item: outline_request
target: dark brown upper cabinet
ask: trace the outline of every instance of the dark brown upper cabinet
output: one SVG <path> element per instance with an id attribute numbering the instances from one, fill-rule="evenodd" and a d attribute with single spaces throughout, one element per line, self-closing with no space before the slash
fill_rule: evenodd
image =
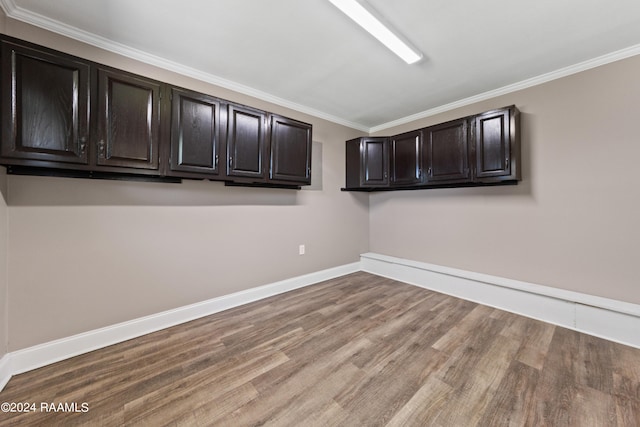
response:
<path id="1" fill-rule="evenodd" d="M 389 161 L 389 139 L 385 137 L 363 137 L 350 140 L 346 142 L 346 185 L 347 189 L 372 188 L 386 187 L 389 183 L 388 173 Z"/>
<path id="2" fill-rule="evenodd" d="M 515 184 L 520 178 L 519 164 L 520 160 L 519 114 L 515 105 L 416 130 L 392 137 L 358 138 L 346 142 L 346 191 L 366 191 L 490 185 L 501 184 Z M 386 179 L 386 171 L 390 171 L 390 180 Z"/>
<path id="3" fill-rule="evenodd" d="M 422 181 L 421 159 L 422 145 L 422 131 L 418 130 L 391 137 L 364 137 L 347 141 L 346 158 L 347 168 L 347 189 L 374 189 L 392 187 L 405 187 L 418 184 Z"/>
<path id="4" fill-rule="evenodd" d="M 275 181 L 292 182 L 305 185 L 311 183 L 311 166 L 312 132 L 311 125 L 281 116 L 271 115 L 270 120 L 271 127 L 270 138 L 270 180 Z"/>
<path id="5" fill-rule="evenodd" d="M 425 131 L 425 164 L 427 168 L 427 172 L 426 181 L 431 182 L 466 182 L 471 181 L 471 175 L 469 165 L 469 154 L 468 119 L 461 119 L 426 128 Z"/>
<path id="6" fill-rule="evenodd" d="M 422 136 L 422 131 L 418 130 L 395 136 L 390 138 L 390 185 L 395 186 L 410 186 L 422 183 L 422 149 L 423 145 Z"/>
<path id="7" fill-rule="evenodd" d="M 160 97 L 161 83 L 122 71 L 100 67 L 98 71 L 98 94 L 97 125 L 98 133 L 96 139 L 97 165 L 124 168 L 159 170 L 160 107 Z"/>
<path id="8" fill-rule="evenodd" d="M 175 88 L 171 88 L 171 115 L 170 170 L 169 175 L 176 175 L 188 177 L 204 177 L 217 176 L 219 172 L 221 129 L 220 123 L 221 103 L 219 99 L 196 92 Z"/>
<path id="9" fill-rule="evenodd" d="M 357 189 L 363 187 L 362 175 L 361 171 L 364 157 L 362 149 L 362 142 L 364 138 L 357 138 L 355 139 L 346 141 L 345 145 L 346 147 L 345 160 L 346 182 L 345 189 Z"/>
<path id="10" fill-rule="evenodd" d="M 46 175 L 124 179 L 143 179 L 179 182 L 181 178 L 220 180 L 226 184 L 296 188 L 310 184 L 312 135 L 311 125 L 250 107 L 239 105 L 197 92 L 176 87 L 0 34 L 0 165 L 5 165 L 9 174 Z"/>
<path id="11" fill-rule="evenodd" d="M 2 40 L 1 53 L 2 58 L 1 101 L 2 134 L 1 155 L 7 159 L 6 163 L 37 165 L 58 168 L 71 167 L 88 164 L 89 113 L 90 93 L 90 63 L 74 57 L 31 45 L 23 45 L 10 40 Z"/>
<path id="12" fill-rule="evenodd" d="M 352 150 L 347 149 L 347 167 L 353 167 L 357 175 L 357 185 L 354 187 L 383 187 L 388 186 L 389 182 L 388 170 L 389 166 L 389 139 L 385 137 L 381 138 L 377 137 L 369 137 L 356 139 L 346 142 L 352 145 Z M 355 155 L 348 156 L 350 152 Z"/>
<path id="13" fill-rule="evenodd" d="M 361 149 L 363 154 L 361 172 L 361 182 L 363 186 L 385 186 L 389 184 L 388 171 L 388 138 L 364 138 L 361 142 Z"/>
<path id="14" fill-rule="evenodd" d="M 263 181 L 267 175 L 264 167 L 266 155 L 267 136 L 266 132 L 267 122 L 267 113 L 248 107 L 233 104 L 229 104 L 228 109 L 227 142 L 227 176 L 234 177 L 252 178 Z"/>
<path id="15" fill-rule="evenodd" d="M 476 178 L 481 179 L 487 182 L 514 179 L 519 179 L 519 171 L 518 166 L 519 148 L 517 132 L 519 116 L 514 108 L 505 108 L 484 113 L 475 117 L 474 136 L 475 152 Z"/>

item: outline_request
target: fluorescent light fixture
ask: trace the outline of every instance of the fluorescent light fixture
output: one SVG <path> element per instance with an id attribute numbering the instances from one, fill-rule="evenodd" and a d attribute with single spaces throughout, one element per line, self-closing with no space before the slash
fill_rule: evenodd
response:
<path id="1" fill-rule="evenodd" d="M 412 64 L 418 61 L 422 58 L 422 54 L 409 46 L 383 24 L 378 19 L 356 0 L 328 0 L 335 6 L 381 42 L 388 48 L 401 58 L 408 64 Z"/>

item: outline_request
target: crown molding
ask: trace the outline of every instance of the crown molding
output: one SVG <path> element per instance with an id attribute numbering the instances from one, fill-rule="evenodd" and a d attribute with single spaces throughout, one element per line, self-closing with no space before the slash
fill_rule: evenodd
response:
<path id="1" fill-rule="evenodd" d="M 14 0 L 0 0 L 0 6 L 8 17 L 88 44 L 132 59 L 208 83 L 284 107 L 357 130 L 364 132 L 370 131 L 367 126 L 337 117 L 319 110 L 278 97 L 266 92 L 190 67 L 178 63 L 165 58 L 148 53 L 77 28 L 39 14 L 31 12 L 16 5 Z"/>
<path id="2" fill-rule="evenodd" d="M 427 110 L 386 123 L 371 127 L 368 133 L 374 133 L 386 130 L 401 125 L 429 117 L 458 108 L 535 86 L 607 64 L 621 60 L 640 54 L 640 44 L 626 48 L 592 59 L 547 73 L 512 84 L 453 102 Z"/>
<path id="3" fill-rule="evenodd" d="M 111 52 L 208 83 L 306 114 L 370 134 L 379 132 L 455 109 L 528 88 L 640 54 L 640 44 L 616 51 L 608 54 L 515 83 L 423 111 L 412 115 L 371 127 L 335 116 L 273 95 L 269 93 L 190 67 L 178 63 L 128 46 L 29 11 L 16 5 L 15 0 L 0 0 L 0 6 L 8 17 L 39 27 Z"/>
<path id="4" fill-rule="evenodd" d="M 15 0 L 0 0 L 0 8 L 4 11 L 5 15 L 10 16 L 10 12 L 11 13 L 17 9 L 18 9 L 14 1 Z"/>

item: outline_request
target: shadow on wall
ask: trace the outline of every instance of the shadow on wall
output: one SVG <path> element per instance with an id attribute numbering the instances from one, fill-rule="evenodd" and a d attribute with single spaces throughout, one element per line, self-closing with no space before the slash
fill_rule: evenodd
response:
<path id="1" fill-rule="evenodd" d="M 7 175 L 6 170 L 5 168 L 0 168 L 0 191 L 5 203 L 8 204 L 7 179 L 8 179 Z"/>
<path id="2" fill-rule="evenodd" d="M 10 206 L 235 206 L 239 205 L 270 206 L 297 205 L 302 191 L 323 191 L 322 156 L 322 143 L 313 142 L 312 163 L 312 185 L 306 186 L 301 190 L 241 187 L 225 187 L 224 182 L 201 180 L 185 180 L 181 183 L 148 182 L 51 177 L 8 175 L 5 181 L 0 180 L 0 184 L 6 182 L 1 191 Z M 3 167 L 2 173 L 7 174 Z"/>

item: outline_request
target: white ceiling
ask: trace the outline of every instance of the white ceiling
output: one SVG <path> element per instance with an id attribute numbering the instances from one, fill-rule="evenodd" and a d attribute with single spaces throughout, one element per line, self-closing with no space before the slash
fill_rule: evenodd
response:
<path id="1" fill-rule="evenodd" d="M 0 5 L 8 16 L 129 56 L 260 98 L 366 131 L 372 131 L 538 83 L 640 53 L 640 0 L 543 0 L 529 1 L 507 0 L 368 0 L 369 5 L 425 55 L 418 64 L 408 66 L 326 0 L 0 0 Z"/>

